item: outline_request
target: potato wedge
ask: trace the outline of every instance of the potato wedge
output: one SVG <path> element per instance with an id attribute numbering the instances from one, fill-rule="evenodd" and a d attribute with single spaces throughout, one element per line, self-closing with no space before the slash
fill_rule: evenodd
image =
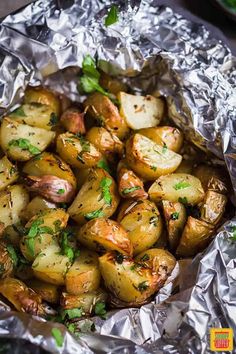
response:
<path id="1" fill-rule="evenodd" d="M 158 145 L 151 140 L 140 134 L 135 134 L 127 141 L 126 146 L 126 158 L 128 163 L 134 172 L 146 180 L 154 180 L 160 176 L 168 174 L 175 171 L 178 167 L 181 162 L 182 158 L 180 155 L 160 145 Z"/>
<path id="2" fill-rule="evenodd" d="M 29 196 L 27 190 L 22 186 L 24 185 L 12 185 L 14 186 L 10 186 L 5 190 L 1 192 L 0 193 L 0 222 L 4 224 L 5 227 L 18 223 L 20 220 L 20 216 L 22 212 L 27 205 L 29 201 Z"/>
<path id="3" fill-rule="evenodd" d="M 121 253 L 132 256 L 133 252 L 132 244 L 126 231 L 120 224 L 115 221 L 108 219 L 103 218 L 99 218 L 88 221 L 85 225 L 83 225 L 80 229 L 77 235 L 78 241 L 89 249 L 97 251 L 106 250 L 115 250 Z"/>
<path id="4" fill-rule="evenodd" d="M 117 154 L 121 156 L 123 152 L 124 146 L 120 139 L 115 135 L 110 132 L 106 129 L 102 127 L 93 127 L 87 132 L 86 137 L 86 139 L 92 144 L 109 160 L 113 161 L 114 159 L 114 154 Z"/>
<path id="5" fill-rule="evenodd" d="M 135 258 L 135 262 L 136 262 L 142 265 L 150 268 L 155 272 L 161 276 L 165 281 L 169 275 L 170 275 L 176 264 L 176 260 L 174 256 L 169 252 L 166 250 L 155 248 L 147 250 L 141 253 Z"/>
<path id="6" fill-rule="evenodd" d="M 166 223 L 168 237 L 169 245 L 171 249 L 171 250 L 175 250 L 178 245 L 183 230 L 187 219 L 186 212 L 184 205 L 178 202 L 175 202 L 175 203 L 165 200 L 162 201 L 164 215 Z"/>
<path id="7" fill-rule="evenodd" d="M 13 269 L 16 264 L 15 265 L 16 260 L 14 257 L 15 252 L 13 247 L 9 245 L 7 245 L 2 242 L 0 242 L 0 279 L 2 279 L 11 276 L 12 272 L 13 274 Z"/>
<path id="8" fill-rule="evenodd" d="M 156 202 L 163 200 L 168 200 L 172 202 L 180 202 L 186 204 L 195 205 L 202 201 L 204 197 L 204 191 L 202 187 L 201 183 L 199 179 L 189 174 L 180 173 L 180 174 L 175 173 L 164 176 L 159 177 L 151 186 L 148 192 L 150 199 Z"/>
<path id="9" fill-rule="evenodd" d="M 152 295 L 163 285 L 163 281 L 161 279 L 159 275 L 154 272 L 149 268 L 147 268 L 140 266 L 137 267 L 133 260 L 120 255 L 113 252 L 109 252 L 99 258 L 99 264 L 100 270 L 106 286 L 116 297 L 125 302 L 134 302 L 138 303 L 142 302 L 146 299 Z"/>
<path id="10" fill-rule="evenodd" d="M 163 118 L 165 105 L 163 100 L 160 98 L 156 98 L 150 95 L 144 96 L 139 96 L 128 94 L 124 92 L 120 92 L 118 97 L 120 104 L 120 114 L 125 120 L 127 124 L 131 129 L 136 130 L 144 128 L 153 127 L 159 125 L 162 118 Z"/>
<path id="11" fill-rule="evenodd" d="M 161 127 L 157 127 L 145 128 L 138 131 L 138 133 L 145 136 L 153 141 L 157 144 L 166 147 L 171 150 L 175 152 L 179 152 L 183 144 L 183 133 L 178 129 L 174 127 L 167 126 L 163 126 Z"/>
<path id="12" fill-rule="evenodd" d="M 67 133 L 61 134 L 57 137 L 57 151 L 60 156 L 63 159 L 72 166 L 78 168 L 89 168 L 97 165 L 98 161 L 101 160 L 102 156 L 95 146 L 92 144 L 82 136 L 78 136 L 71 133 Z"/>
<path id="13" fill-rule="evenodd" d="M 73 219 L 79 224 L 81 225 L 85 223 L 89 220 L 99 217 L 110 217 L 115 211 L 119 203 L 120 198 L 118 194 L 116 185 L 113 179 L 105 170 L 99 168 L 95 168 L 97 169 L 91 170 L 85 182 L 71 205 L 68 210 L 69 215 Z"/>
<path id="14" fill-rule="evenodd" d="M 56 245 L 49 245 L 43 252 L 38 254 L 33 263 L 32 268 L 34 272 L 35 277 L 43 281 L 47 282 L 51 284 L 60 285 L 65 285 L 65 277 L 67 272 L 71 265 L 69 258 L 61 253 L 60 247 Z"/>
<path id="15" fill-rule="evenodd" d="M 23 173 L 33 176 L 37 176 L 41 177 L 46 175 L 50 175 L 58 177 L 67 181 L 72 185 L 75 190 L 76 186 L 76 179 L 69 165 L 62 160 L 61 158 L 54 154 L 45 152 L 28 161 L 23 168 Z"/>
<path id="16" fill-rule="evenodd" d="M 201 215 L 201 219 L 211 224 L 216 225 L 219 223 L 224 213 L 226 204 L 227 202 L 227 198 L 225 195 L 212 191 L 209 190 L 206 194 L 204 199 L 204 203 L 202 205 L 200 209 Z"/>
<path id="17" fill-rule="evenodd" d="M 107 299 L 107 293 L 102 289 L 97 289 L 99 290 L 78 295 L 73 295 L 63 292 L 60 299 L 60 304 L 64 310 L 77 308 L 81 308 L 83 312 L 87 315 L 89 315 L 93 313 L 96 303 L 101 302 L 105 302 Z"/>
<path id="18" fill-rule="evenodd" d="M 225 179 L 226 179 L 222 172 L 217 168 L 215 167 L 204 164 L 202 164 L 198 166 L 193 170 L 193 175 L 200 179 L 200 180 L 205 191 L 210 190 L 223 194 L 227 194 L 228 190 Z"/>
<path id="19" fill-rule="evenodd" d="M 41 213 L 42 212 L 47 209 L 54 209 L 56 208 L 56 204 L 48 201 L 40 196 L 36 196 L 30 201 L 26 207 L 22 212 L 21 217 L 27 221 L 37 214 Z"/>
<path id="20" fill-rule="evenodd" d="M 18 176 L 19 176 L 17 167 L 10 162 L 7 157 L 8 156 L 4 156 L 4 157 L 0 159 L 0 190 L 2 190 L 8 186 L 9 185 L 15 182 L 18 178 Z"/>
<path id="21" fill-rule="evenodd" d="M 36 87 L 32 87 L 28 86 L 25 92 L 24 101 L 26 103 L 37 103 L 45 105 L 50 106 L 53 112 L 58 116 L 60 115 L 61 111 L 61 105 L 59 97 L 57 96 L 51 91 L 41 86 Z"/>
<path id="22" fill-rule="evenodd" d="M 124 167 L 121 167 L 118 173 L 118 187 L 120 195 L 125 199 L 133 198 L 136 199 L 147 199 L 148 195 L 144 189 L 144 186 L 142 181 L 138 176 L 137 177 L 133 171 L 128 169 Z"/>
<path id="23" fill-rule="evenodd" d="M 39 154 L 48 147 L 55 137 L 55 133 L 41 128 L 34 127 L 24 124 L 19 123 L 12 119 L 5 117 L 2 122 L 0 132 L 0 139 L 1 147 L 8 157 L 14 160 L 21 161 L 26 161 L 34 156 Z"/>
<path id="24" fill-rule="evenodd" d="M 77 295 L 97 290 L 100 284 L 100 272 L 98 266 L 98 255 L 94 252 L 87 250 L 81 250 L 79 255 L 74 262 L 68 271 L 65 278 L 65 284 L 67 293 L 74 295 Z"/>
<path id="25" fill-rule="evenodd" d="M 176 253 L 179 256 L 188 257 L 193 256 L 199 252 L 205 249 L 210 242 L 214 229 L 212 226 L 204 221 L 196 219 L 190 216 L 189 216 L 179 243 Z"/>
<path id="26" fill-rule="evenodd" d="M 29 104 L 24 104 L 18 108 L 9 115 L 10 118 L 22 124 L 26 124 L 33 127 L 44 128 L 42 129 L 51 130 L 58 123 L 58 119 L 50 106 L 41 104 L 39 103 L 33 103 Z"/>
<path id="27" fill-rule="evenodd" d="M 115 95 L 116 95 L 121 91 L 122 91 L 126 92 L 128 88 L 127 89 L 127 85 L 115 77 L 110 76 L 107 74 L 103 72 L 102 71 L 99 81 L 100 85 L 106 90 L 111 93 Z"/>
<path id="28" fill-rule="evenodd" d="M 122 139 L 129 133 L 129 129 L 123 117 L 121 117 L 117 108 L 109 98 L 98 92 L 88 95 L 88 98 L 84 101 L 84 105 L 85 109 L 88 109 L 88 113 L 98 121 L 100 125 L 105 127 L 106 129 L 110 131 L 119 138 Z"/>
<path id="29" fill-rule="evenodd" d="M 57 304 L 59 302 L 60 294 L 59 289 L 56 285 L 47 283 L 41 280 L 33 278 L 35 279 L 32 279 L 28 280 L 27 285 L 32 289 L 38 294 L 42 297 L 42 299 L 48 302 L 53 304 Z"/>
<path id="30" fill-rule="evenodd" d="M 139 200 L 137 201 L 128 201 L 122 205 L 119 213 L 117 219 L 124 228 L 128 233 L 128 236 L 133 245 L 133 250 L 134 256 L 146 250 L 155 244 L 160 236 L 162 232 L 162 222 L 160 214 L 155 204 L 147 200 Z"/>

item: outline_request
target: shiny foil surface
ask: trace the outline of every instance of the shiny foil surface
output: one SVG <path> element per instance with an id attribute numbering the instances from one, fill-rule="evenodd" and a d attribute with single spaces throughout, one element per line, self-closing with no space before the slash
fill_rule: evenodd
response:
<path id="1" fill-rule="evenodd" d="M 74 99 L 79 99 L 77 88 L 77 74 L 85 54 L 89 54 L 96 57 L 101 69 L 111 74 L 123 76 L 125 81 L 137 92 L 161 94 L 167 98 L 169 115 L 176 125 L 184 130 L 186 138 L 194 143 L 204 151 L 213 153 L 222 164 L 226 163 L 234 188 L 236 192 L 236 91 L 235 87 L 236 77 L 235 59 L 228 48 L 218 39 L 214 38 L 204 26 L 187 20 L 169 8 L 158 6 L 158 1 L 144 0 L 116 1 L 119 8 L 119 21 L 110 27 L 104 27 L 104 19 L 111 5 L 111 1 L 101 0 L 39 0 L 19 11 L 6 17 L 0 26 L 0 113 L 10 110 L 21 98 L 28 83 L 36 85 L 42 82 Z M 82 334 L 79 340 L 70 335 L 62 325 L 49 322 L 26 314 L 11 312 L 7 305 L 1 304 L 0 321 L 0 338 L 7 337 L 16 340 L 27 340 L 41 348 L 43 353 L 105 353 L 146 354 L 150 353 L 165 354 L 210 353 L 209 344 L 209 327 L 232 327 L 236 334 L 236 242 L 232 238 L 233 227 L 236 223 L 236 218 L 226 222 L 206 251 L 196 257 L 181 274 L 176 284 L 177 266 L 170 278 L 157 295 L 154 302 L 144 305 L 140 309 L 134 308 L 111 311 L 105 320 L 93 318 L 97 332 Z M 62 347 L 57 347 L 51 333 L 52 326 L 60 328 L 64 336 L 64 343 Z M 9 353 L 14 354 L 17 348 L 12 348 Z M 171 296 L 173 288 L 178 290 Z M 86 319 L 80 323 L 86 326 Z"/>

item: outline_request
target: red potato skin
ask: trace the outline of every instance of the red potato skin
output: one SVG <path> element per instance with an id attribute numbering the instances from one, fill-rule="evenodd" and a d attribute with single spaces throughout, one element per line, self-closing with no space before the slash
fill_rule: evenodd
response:
<path id="1" fill-rule="evenodd" d="M 53 176 L 49 175 L 45 175 L 41 177 L 33 176 L 27 176 L 25 179 L 26 185 L 29 191 L 35 192 L 49 200 L 56 203 L 66 203 L 70 202 L 73 198 L 75 194 L 75 190 L 73 186 L 67 181 L 63 179 Z M 60 190 L 64 190 L 64 192 L 60 194 Z"/>
<path id="2" fill-rule="evenodd" d="M 131 198 L 138 199 L 147 199 L 148 195 L 145 191 L 143 185 L 143 183 L 139 177 L 137 177 L 133 171 L 124 167 L 122 168 L 121 168 L 118 174 L 118 185 L 119 193 L 122 197 L 127 199 Z M 128 193 L 124 193 L 125 189 L 126 190 L 132 188 L 138 188 Z"/>
<path id="3" fill-rule="evenodd" d="M 79 109 L 73 108 L 69 108 L 63 113 L 60 119 L 60 121 L 64 128 L 68 131 L 74 134 L 79 134 L 77 133 L 83 134 L 87 133 L 86 132 L 84 120 L 84 115 L 86 115 L 78 110 Z"/>

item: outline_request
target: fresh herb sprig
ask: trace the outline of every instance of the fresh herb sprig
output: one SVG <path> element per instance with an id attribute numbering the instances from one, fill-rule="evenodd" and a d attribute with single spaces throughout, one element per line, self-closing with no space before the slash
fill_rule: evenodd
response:
<path id="1" fill-rule="evenodd" d="M 31 153 L 29 154 L 36 155 L 41 153 L 41 152 L 38 148 L 31 144 L 29 140 L 27 139 L 20 138 L 18 139 L 12 139 L 9 143 L 8 145 L 11 147 L 11 146 L 16 147 L 18 147 L 23 150 L 27 150 Z"/>
<path id="2" fill-rule="evenodd" d="M 107 27 L 119 21 L 118 7 L 117 6 L 113 4 L 110 9 L 105 19 L 105 26 Z"/>

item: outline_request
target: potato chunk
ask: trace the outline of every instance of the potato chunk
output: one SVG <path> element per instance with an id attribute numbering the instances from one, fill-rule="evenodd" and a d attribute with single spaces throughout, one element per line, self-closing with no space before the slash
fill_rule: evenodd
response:
<path id="1" fill-rule="evenodd" d="M 32 87 L 28 86 L 25 92 L 24 101 L 26 103 L 38 103 L 44 105 L 50 106 L 53 112 L 58 116 L 60 115 L 61 109 L 61 103 L 59 97 L 57 96 L 51 91 L 44 87 L 40 86 L 36 87 Z"/>
<path id="2" fill-rule="evenodd" d="M 90 315 L 94 310 L 96 303 L 101 302 L 105 302 L 107 299 L 107 293 L 102 289 L 98 289 L 98 290 L 78 295 L 73 295 L 63 292 L 61 296 L 60 303 L 63 309 L 67 310 L 68 309 L 81 308 L 83 312 L 87 315 Z"/>
<path id="3" fill-rule="evenodd" d="M 222 217 L 224 213 L 226 204 L 227 202 L 227 198 L 225 195 L 212 191 L 208 191 L 205 197 L 204 202 L 200 209 L 201 215 L 201 219 L 211 224 L 216 225 L 218 224 Z"/>
<path id="4" fill-rule="evenodd" d="M 9 185 L 15 182 L 18 178 L 18 176 L 19 176 L 17 167 L 12 164 L 5 155 L 1 160 L 0 158 L 0 190 L 2 190 L 8 186 Z"/>

